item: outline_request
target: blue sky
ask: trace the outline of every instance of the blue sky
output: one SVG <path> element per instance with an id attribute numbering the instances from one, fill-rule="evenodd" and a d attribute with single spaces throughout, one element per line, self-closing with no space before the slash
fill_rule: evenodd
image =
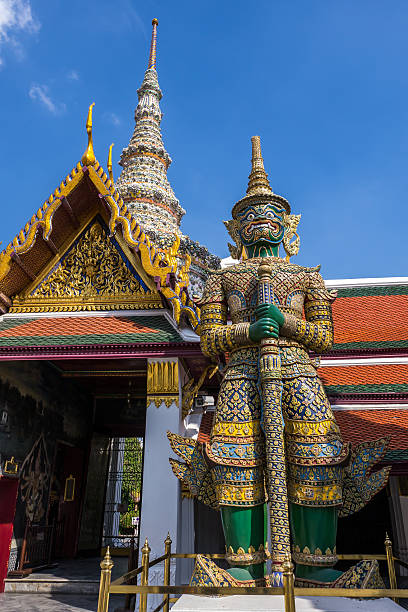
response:
<path id="1" fill-rule="evenodd" d="M 1 135 L 0 160 L 2 221 L 0 239 L 8 243 L 79 160 L 86 146 L 85 122 L 88 105 L 94 101 L 94 142 L 97 159 L 105 165 L 109 143 L 114 142 L 114 163 L 133 132 L 136 92 L 146 68 L 152 17 L 159 18 L 157 70 L 164 97 L 162 129 L 165 145 L 174 162 L 168 172 L 174 192 L 187 212 L 182 225 L 184 231 L 222 257 L 227 255 L 228 237 L 221 221 L 229 218 L 232 205 L 244 194 L 250 167 L 250 136 L 259 133 L 272 188 L 291 202 L 293 212 L 303 213 L 299 229 L 302 241 L 300 255 L 292 260 L 303 265 L 321 264 L 325 278 L 339 278 L 407 275 L 408 107 L 408 3 L 404 0 L 381 1 L 373 0 L 267 0 L 247 1 L 91 0 L 0 0 L 0 124 Z M 114 164 L 114 173 L 117 177 L 121 167 Z"/>

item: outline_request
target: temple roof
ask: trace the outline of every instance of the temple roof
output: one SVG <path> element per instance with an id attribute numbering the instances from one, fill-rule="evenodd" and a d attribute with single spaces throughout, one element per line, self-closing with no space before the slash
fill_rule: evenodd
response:
<path id="1" fill-rule="evenodd" d="M 373 440 L 384 437 L 390 437 L 390 443 L 388 449 L 383 461 L 388 462 L 395 462 L 408 461 L 408 409 L 363 409 L 361 410 L 336 410 L 335 413 L 336 420 L 340 428 L 344 440 L 350 442 L 355 445 L 365 441 Z"/>
<path id="2" fill-rule="evenodd" d="M 121 316 L 116 314 L 105 316 L 76 316 L 8 317 L 4 317 L 0 324 L 0 349 L 4 347 L 13 348 L 36 347 L 100 345 L 152 344 L 174 342 L 183 342 L 182 336 L 164 316 L 156 315 Z"/>
<path id="3" fill-rule="evenodd" d="M 408 348 L 408 322 L 407 318 L 408 306 L 408 284 L 386 284 L 378 286 L 364 286 L 338 289 L 338 296 L 333 304 L 334 336 L 334 342 L 333 353 L 344 352 L 369 351 L 400 350 Z"/>
<path id="4" fill-rule="evenodd" d="M 320 367 L 318 372 L 325 386 L 327 393 L 331 396 L 337 395 L 371 393 L 408 393 L 408 363 L 391 363 L 356 365 L 350 364 L 348 365 L 331 366 Z"/>
<path id="5" fill-rule="evenodd" d="M 195 328 L 199 322 L 199 312 L 187 294 L 189 257 L 185 256 L 184 263 L 180 268 L 180 258 L 177 253 L 179 243 L 177 236 L 173 247 L 164 251 L 156 249 L 133 216 L 97 160 L 87 165 L 77 165 L 14 239 L 0 254 L 0 311 L 5 312 L 9 309 L 20 312 L 64 310 L 88 310 L 109 309 L 108 301 L 112 302 L 110 309 L 128 308 L 129 294 L 137 287 L 141 308 L 155 308 L 167 306 L 177 323 L 184 314 Z M 111 250 L 108 259 L 100 253 L 105 268 L 104 275 L 106 287 L 97 286 L 101 282 L 98 271 L 101 267 L 95 259 L 95 239 L 91 236 L 84 239 L 89 249 L 90 261 L 82 266 L 81 274 L 73 277 L 73 282 L 79 282 L 81 288 L 74 288 L 67 297 L 61 294 L 69 277 L 69 265 L 64 268 L 63 260 L 74 242 L 99 223 L 100 229 L 96 232 L 105 232 L 100 242 Z M 48 273 L 59 281 L 60 293 L 52 294 L 53 289 L 48 286 L 48 294 L 38 288 L 38 282 L 46 280 Z M 112 271 L 121 270 L 119 277 L 106 267 L 110 261 Z M 137 308 L 137 295 L 130 307 Z M 124 298 L 120 305 L 120 293 Z M 39 301 L 35 305 L 36 294 Z"/>

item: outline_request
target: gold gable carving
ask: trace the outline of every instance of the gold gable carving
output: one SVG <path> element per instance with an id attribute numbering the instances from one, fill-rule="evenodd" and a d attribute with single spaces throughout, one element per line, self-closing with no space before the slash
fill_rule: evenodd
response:
<path id="1" fill-rule="evenodd" d="M 10 312 L 37 312 L 93 310 L 116 310 L 162 308 L 161 296 L 156 292 L 144 289 L 137 279 L 128 268 L 121 255 L 99 222 L 95 221 L 40 283 L 14 299 Z"/>

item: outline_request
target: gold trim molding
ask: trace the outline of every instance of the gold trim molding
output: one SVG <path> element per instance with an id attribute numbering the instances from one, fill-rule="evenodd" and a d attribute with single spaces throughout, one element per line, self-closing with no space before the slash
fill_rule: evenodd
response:
<path id="1" fill-rule="evenodd" d="M 164 402 L 167 408 L 174 402 L 179 407 L 179 377 L 178 360 L 172 361 L 149 361 L 147 369 L 147 405 L 154 403 L 157 408 Z"/>

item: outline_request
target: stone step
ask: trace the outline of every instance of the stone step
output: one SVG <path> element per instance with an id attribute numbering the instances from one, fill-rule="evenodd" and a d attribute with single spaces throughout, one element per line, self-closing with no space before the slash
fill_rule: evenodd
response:
<path id="1" fill-rule="evenodd" d="M 84 595 L 97 594 L 99 591 L 99 580 L 71 580 L 62 578 L 52 579 L 27 578 L 21 579 L 7 578 L 5 581 L 5 592 L 12 593 L 50 593 L 73 594 L 80 594 Z"/>

